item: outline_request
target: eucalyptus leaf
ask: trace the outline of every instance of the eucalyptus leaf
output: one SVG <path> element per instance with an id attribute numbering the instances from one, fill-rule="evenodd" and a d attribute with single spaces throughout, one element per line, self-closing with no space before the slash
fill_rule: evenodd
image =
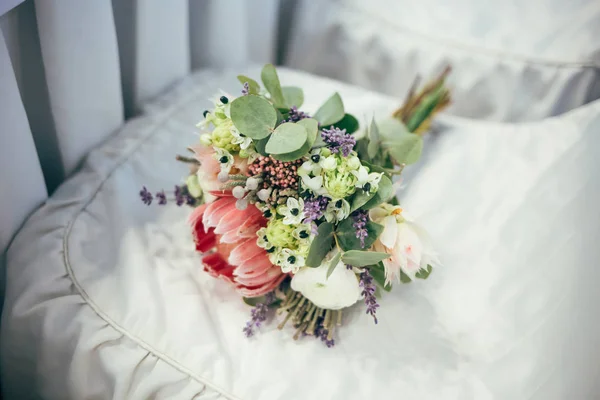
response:
<path id="1" fill-rule="evenodd" d="M 338 224 L 336 231 L 336 235 L 340 246 L 344 251 L 357 250 L 361 250 L 370 248 L 383 230 L 383 226 L 372 221 L 368 221 L 365 228 L 366 228 L 368 236 L 365 238 L 364 247 L 361 246 L 360 239 L 356 237 L 356 230 L 353 226 L 354 221 L 353 218 L 347 218 Z"/>
<path id="2" fill-rule="evenodd" d="M 343 102 L 339 94 L 336 91 L 317 111 L 313 117 L 320 123 L 322 127 L 328 127 L 334 124 L 342 119 L 345 115 Z"/>
<path id="3" fill-rule="evenodd" d="M 364 161 L 373 161 L 368 155 L 368 146 L 369 142 L 367 137 L 362 137 L 356 141 L 355 149 L 361 162 L 364 163 Z"/>
<path id="4" fill-rule="evenodd" d="M 307 140 L 307 132 L 304 126 L 294 123 L 283 123 L 276 128 L 271 135 L 265 149 L 268 153 L 277 155 L 291 153 L 301 149 Z"/>
<path id="5" fill-rule="evenodd" d="M 249 86 L 249 94 L 257 95 L 260 91 L 260 85 L 254 80 L 244 75 L 238 75 L 237 78 L 239 82 L 243 84 L 247 82 Z"/>
<path id="6" fill-rule="evenodd" d="M 314 268 L 319 267 L 322 261 L 333 246 L 334 238 L 334 227 L 331 223 L 325 222 L 318 226 L 318 234 L 312 243 L 306 260 L 306 265 Z"/>
<path id="7" fill-rule="evenodd" d="M 340 260 L 342 256 L 342 254 L 339 250 L 332 259 L 329 265 L 326 277 L 327 279 L 332 274 Z"/>
<path id="8" fill-rule="evenodd" d="M 352 212 L 358 209 L 368 202 L 369 200 L 375 196 L 375 192 L 370 193 L 366 192 L 361 189 L 357 190 L 352 199 L 351 206 L 351 212 Z"/>
<path id="9" fill-rule="evenodd" d="M 266 64 L 263 68 L 261 74 L 261 79 L 265 87 L 270 94 L 273 104 L 277 107 L 285 107 L 286 103 L 275 67 L 271 64 Z"/>
<path id="10" fill-rule="evenodd" d="M 378 189 L 374 196 L 361 207 L 366 210 L 373 208 L 380 204 L 388 201 L 394 196 L 393 185 L 390 179 L 386 175 L 382 175 L 381 179 L 378 186 Z"/>
<path id="11" fill-rule="evenodd" d="M 351 250 L 344 253 L 341 258 L 344 263 L 357 267 L 361 267 L 371 265 L 377 263 L 382 260 L 391 257 L 388 253 L 369 251 L 365 251 Z"/>
<path id="12" fill-rule="evenodd" d="M 410 133 L 407 128 L 400 120 L 393 118 L 384 118 L 378 120 L 377 123 L 378 131 L 380 135 L 382 140 L 395 138 L 395 137 Z"/>
<path id="13" fill-rule="evenodd" d="M 361 163 L 365 166 L 369 168 L 369 172 L 382 172 L 388 174 L 392 174 L 396 172 L 394 169 L 388 168 L 378 165 L 362 160 L 361 159 Z"/>
<path id="14" fill-rule="evenodd" d="M 336 127 L 340 129 L 345 129 L 347 134 L 351 134 L 357 131 L 359 127 L 359 123 L 358 121 L 353 115 L 346 113 L 341 120 L 333 124 Z"/>
<path id="15" fill-rule="evenodd" d="M 269 139 L 268 137 L 261 139 L 254 142 L 255 148 L 258 153 L 264 156 L 268 156 L 269 155 L 266 151 L 265 148 L 267 143 Z"/>
<path id="16" fill-rule="evenodd" d="M 302 126 L 306 129 L 307 133 L 308 142 L 310 146 L 308 147 L 310 148 L 313 146 L 317 138 L 318 130 L 318 123 L 316 119 L 310 118 L 306 118 L 297 122 L 297 124 Z"/>
<path id="17" fill-rule="evenodd" d="M 230 110 L 232 122 L 241 133 L 253 139 L 261 139 L 267 137 L 271 132 L 275 126 L 277 121 L 277 112 L 269 102 L 261 97 L 252 95 L 242 96 L 237 98 L 231 103 Z"/>
<path id="18" fill-rule="evenodd" d="M 410 283 L 412 281 L 410 277 L 407 275 L 401 270 L 400 271 L 400 279 L 401 283 Z"/>
<path id="19" fill-rule="evenodd" d="M 427 279 L 429 275 L 430 275 L 432 271 L 432 267 L 431 265 L 427 265 L 426 269 L 420 269 L 415 275 L 416 278 L 421 279 Z"/>
<path id="20" fill-rule="evenodd" d="M 265 304 L 266 300 L 266 296 L 260 296 L 258 297 L 243 297 L 243 301 L 248 305 L 253 307 L 260 303 Z"/>
<path id="21" fill-rule="evenodd" d="M 420 158 L 423 147 L 423 140 L 421 136 L 416 134 L 408 133 L 409 134 L 404 134 L 394 138 L 385 140 L 382 144 L 388 151 L 391 157 L 399 164 L 413 164 Z"/>
<path id="22" fill-rule="evenodd" d="M 307 133 L 307 138 L 304 144 L 301 148 L 295 151 L 289 153 L 281 154 L 272 154 L 272 157 L 278 160 L 283 161 L 293 161 L 298 159 L 305 155 L 309 152 L 313 145 L 316 139 L 318 132 L 318 122 L 311 118 L 307 118 L 297 122 L 296 124 L 305 128 Z"/>
<path id="23" fill-rule="evenodd" d="M 375 159 L 378 154 L 381 150 L 380 143 L 380 137 L 379 130 L 376 123 L 374 118 L 373 118 L 369 127 L 368 134 L 369 142 L 367 152 L 369 159 Z"/>
<path id="24" fill-rule="evenodd" d="M 315 148 L 319 148 L 324 147 L 327 145 L 320 134 L 318 134 L 316 139 L 312 147 Z"/>
<path id="25" fill-rule="evenodd" d="M 287 107 L 290 107 L 294 106 L 298 108 L 301 107 L 304 101 L 304 95 L 302 89 L 298 87 L 291 87 L 281 87 L 282 91 Z"/>
<path id="26" fill-rule="evenodd" d="M 386 291 L 391 291 L 392 287 L 392 284 L 385 285 L 385 269 L 382 262 L 376 264 L 369 267 L 369 271 L 371 275 L 377 284 Z"/>

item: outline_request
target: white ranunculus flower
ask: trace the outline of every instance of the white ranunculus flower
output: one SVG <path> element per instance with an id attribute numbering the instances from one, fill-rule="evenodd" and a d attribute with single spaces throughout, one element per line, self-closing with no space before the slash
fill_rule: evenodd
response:
<path id="1" fill-rule="evenodd" d="M 389 253 L 391 257 L 383 260 L 386 278 L 386 285 L 393 280 L 400 278 L 400 270 L 413 279 L 421 269 L 426 269 L 428 265 L 435 267 L 441 265 L 434 250 L 426 231 L 411 221 L 399 206 L 394 206 L 386 203 L 369 210 L 369 216 L 371 220 L 385 227 L 373 246 L 374 251 Z"/>
<path id="2" fill-rule="evenodd" d="M 361 292 L 357 278 L 355 274 L 352 270 L 348 270 L 344 264 L 340 261 L 331 275 L 327 279 L 327 272 L 329 268 L 329 258 L 326 258 L 320 266 L 316 268 L 305 267 L 300 269 L 293 277 L 291 281 L 291 288 L 299 292 L 318 307 L 325 309 L 334 310 L 340 309 L 351 306 L 361 297 Z"/>

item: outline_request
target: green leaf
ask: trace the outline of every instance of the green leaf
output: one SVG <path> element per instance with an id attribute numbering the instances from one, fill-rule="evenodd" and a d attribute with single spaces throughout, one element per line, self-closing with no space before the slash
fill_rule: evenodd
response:
<path id="1" fill-rule="evenodd" d="M 305 118 L 305 119 L 298 121 L 297 124 L 302 126 L 306 129 L 307 133 L 307 142 L 310 144 L 309 149 L 312 147 L 316 140 L 318 132 L 318 123 L 316 119 L 310 118 Z"/>
<path id="2" fill-rule="evenodd" d="M 242 75 L 238 75 L 237 78 L 239 82 L 243 84 L 247 82 L 249 85 L 249 94 L 253 94 L 255 95 L 259 94 L 260 90 L 260 85 L 254 80 L 246 76 Z"/>
<path id="3" fill-rule="evenodd" d="M 322 138 L 323 137 L 319 134 L 318 134 L 314 144 L 313 143 L 313 148 L 318 148 L 325 147 L 326 145 L 326 144 Z"/>
<path id="4" fill-rule="evenodd" d="M 390 139 L 406 134 L 410 133 L 407 128 L 402 122 L 397 119 L 393 118 L 384 118 L 377 121 L 378 131 L 382 139 Z"/>
<path id="5" fill-rule="evenodd" d="M 385 269 L 383 265 L 384 264 L 380 262 L 377 264 L 373 265 L 369 267 L 369 271 L 371 275 L 375 281 L 380 287 L 389 292 L 392 288 L 391 284 L 390 284 L 386 286 L 385 283 Z"/>
<path id="6" fill-rule="evenodd" d="M 346 113 L 341 120 L 332 125 L 340 129 L 346 129 L 347 134 L 351 134 L 357 131 L 359 127 L 359 123 L 358 121 L 353 115 Z"/>
<path id="7" fill-rule="evenodd" d="M 367 161 L 372 161 L 368 155 L 368 146 L 369 142 L 367 137 L 363 137 L 359 139 L 358 139 L 355 146 L 355 149 L 361 162 Z"/>
<path id="8" fill-rule="evenodd" d="M 432 266 L 428 264 L 426 269 L 420 269 L 415 275 L 416 278 L 421 279 L 427 279 L 430 274 L 432 271 Z"/>
<path id="9" fill-rule="evenodd" d="M 284 154 L 294 152 L 302 148 L 307 140 L 307 132 L 304 126 L 294 123 L 283 123 L 276 128 L 270 137 L 265 149 L 269 154 Z"/>
<path id="10" fill-rule="evenodd" d="M 369 143 L 368 145 L 367 152 L 369 159 L 375 159 L 379 152 L 381 151 L 379 130 L 376 123 L 374 118 L 373 118 L 369 127 L 368 132 Z"/>
<path id="11" fill-rule="evenodd" d="M 400 271 L 400 279 L 401 283 L 410 283 L 412 281 L 410 277 L 407 275 L 401 270 Z"/>
<path id="12" fill-rule="evenodd" d="M 327 279 L 332 274 L 340 260 L 342 256 L 342 252 L 338 251 L 331 261 L 329 265 L 326 277 Z"/>
<path id="13" fill-rule="evenodd" d="M 371 198 L 375 196 L 375 192 L 370 193 L 366 192 L 361 189 L 362 190 L 357 190 L 352 199 L 351 206 L 351 212 L 352 212 L 358 209 L 368 202 Z"/>
<path id="14" fill-rule="evenodd" d="M 263 303 L 263 305 L 266 301 L 266 296 L 261 296 L 257 297 L 243 297 L 243 302 L 250 306 L 255 306 L 260 303 Z"/>
<path id="15" fill-rule="evenodd" d="M 431 114 L 447 89 L 445 88 L 443 82 L 434 90 L 434 92 L 426 96 L 420 103 L 410 117 L 408 121 L 406 126 L 409 132 L 415 132 L 419 127 Z"/>
<path id="16" fill-rule="evenodd" d="M 256 151 L 260 154 L 264 156 L 268 156 L 269 155 L 266 151 L 265 148 L 269 139 L 268 137 L 255 141 L 254 143 Z"/>
<path id="17" fill-rule="evenodd" d="M 331 249 L 334 241 L 334 227 L 331 223 L 325 222 L 318 226 L 318 234 L 312 243 L 306 260 L 306 265 L 310 267 L 318 267 L 324 258 Z"/>
<path id="18" fill-rule="evenodd" d="M 377 263 L 382 260 L 391 257 L 388 253 L 377 252 L 371 251 L 365 251 L 351 250 L 344 253 L 341 258 L 344 263 L 357 267 L 368 266 Z"/>
<path id="19" fill-rule="evenodd" d="M 387 168 L 362 160 L 361 158 L 361 163 L 365 166 L 369 168 L 369 172 L 382 172 L 388 174 L 392 174 L 397 171 L 393 170 L 395 169 Z"/>
<path id="20" fill-rule="evenodd" d="M 278 76 L 275 67 L 271 64 L 266 64 L 263 68 L 261 74 L 261 79 L 265 87 L 270 94 L 273 104 L 277 107 L 285 107 L 286 105 L 285 99 L 283 94 Z"/>
<path id="21" fill-rule="evenodd" d="M 356 236 L 356 230 L 353 226 L 354 221 L 353 218 L 347 218 L 338 224 L 336 235 L 340 246 L 344 251 L 357 250 L 362 250 L 370 248 L 383 230 L 383 226 L 372 221 L 368 221 L 365 228 L 366 228 L 368 235 L 365 239 L 365 247 L 363 248 L 360 241 Z"/>
<path id="22" fill-rule="evenodd" d="M 312 146 L 315 141 L 318 131 L 318 124 L 316 120 L 309 118 L 300 121 L 295 124 L 302 126 L 306 129 L 307 135 L 307 139 L 303 146 L 299 149 L 295 151 L 289 153 L 283 154 L 272 154 L 272 157 L 278 160 L 283 161 L 293 161 L 298 159 L 303 156 L 309 152 Z"/>
<path id="23" fill-rule="evenodd" d="M 399 164 L 403 163 L 408 165 L 416 162 L 420 157 L 423 147 L 423 140 L 421 136 L 416 134 L 408 133 L 394 138 L 385 140 L 382 144 L 388 151 L 391 157 Z"/>
<path id="24" fill-rule="evenodd" d="M 291 108 L 292 106 L 301 107 L 303 103 L 304 99 L 304 95 L 302 89 L 298 87 L 281 87 L 282 91 L 285 101 L 286 106 Z"/>
<path id="25" fill-rule="evenodd" d="M 232 122 L 241 133 L 253 139 L 261 139 L 267 137 L 274 128 L 277 121 L 277 112 L 269 102 L 261 97 L 252 95 L 242 96 L 237 98 L 231 103 L 230 110 Z"/>
<path id="26" fill-rule="evenodd" d="M 313 117 L 324 127 L 328 127 L 334 124 L 342 119 L 345 115 L 344 110 L 344 106 L 341 98 L 338 93 L 334 93 L 316 112 Z"/>
<path id="27" fill-rule="evenodd" d="M 394 196 L 393 185 L 390 179 L 385 175 L 383 175 L 379 183 L 378 189 L 374 196 L 361 207 L 366 210 L 367 210 L 372 208 L 391 199 Z"/>

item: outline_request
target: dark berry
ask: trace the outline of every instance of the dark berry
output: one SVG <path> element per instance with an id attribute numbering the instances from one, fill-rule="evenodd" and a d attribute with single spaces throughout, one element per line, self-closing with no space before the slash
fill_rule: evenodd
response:
<path id="1" fill-rule="evenodd" d="M 371 187 L 371 184 L 367 182 L 367 183 L 363 185 L 363 190 L 366 192 L 370 191 Z"/>
<path id="2" fill-rule="evenodd" d="M 335 203 L 335 205 L 337 208 L 341 208 L 343 204 L 343 202 L 341 199 L 339 200 Z"/>
<path id="3" fill-rule="evenodd" d="M 296 262 L 296 258 L 295 256 L 292 256 L 288 257 L 287 261 L 292 264 L 294 264 Z"/>
<path id="4" fill-rule="evenodd" d="M 273 253 L 275 251 L 275 247 L 270 247 L 272 248 L 266 249 L 267 254 L 268 253 Z"/>
<path id="5" fill-rule="evenodd" d="M 220 163 L 226 163 L 228 162 L 228 158 L 227 156 L 223 156 L 219 159 Z"/>
<path id="6" fill-rule="evenodd" d="M 320 155 L 316 154 L 311 156 L 311 160 L 315 163 L 318 163 L 320 160 Z"/>
<path id="7" fill-rule="evenodd" d="M 270 210 L 266 210 L 263 214 L 265 218 L 269 218 L 272 217 L 272 212 Z"/>
<path id="8" fill-rule="evenodd" d="M 210 111 L 206 110 L 203 112 L 203 117 L 206 118 L 206 117 L 209 112 Z"/>
<path id="9" fill-rule="evenodd" d="M 221 103 L 226 104 L 227 104 L 229 100 L 228 99 L 226 96 L 221 96 L 220 99 Z"/>
<path id="10" fill-rule="evenodd" d="M 304 231 L 301 231 L 299 234 L 300 238 L 304 239 L 308 237 L 309 236 L 308 232 Z"/>
<path id="11" fill-rule="evenodd" d="M 294 208 L 290 210 L 290 212 L 292 215 L 297 216 L 299 214 L 299 210 L 296 208 Z"/>

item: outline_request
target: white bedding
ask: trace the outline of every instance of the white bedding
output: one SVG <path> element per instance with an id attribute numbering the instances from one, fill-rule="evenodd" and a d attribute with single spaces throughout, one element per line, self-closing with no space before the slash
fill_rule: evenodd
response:
<path id="1" fill-rule="evenodd" d="M 139 188 L 168 189 L 186 175 L 185 166 L 174 162 L 174 155 L 196 140 L 193 128 L 216 89 L 239 90 L 234 71 L 201 72 L 145 108 L 147 115 L 130 122 L 115 136 L 91 154 L 79 173 L 62 186 L 26 224 L 8 251 L 6 300 L 1 329 L 3 386 L 8 399 L 230 399 L 251 400 L 286 399 L 592 399 L 600 395 L 600 337 L 598 281 L 600 177 L 600 105 L 599 101 L 557 118 L 519 125 L 476 122 L 457 118 L 440 118 L 439 134 L 430 137 L 424 159 L 408 173 L 409 186 L 401 195 L 402 204 L 431 232 L 445 267 L 434 272 L 428 281 L 406 285 L 381 299 L 377 326 L 360 306 L 349 315 L 333 350 L 309 338 L 297 342 L 271 324 L 250 340 L 241 333 L 250 310 L 227 285 L 203 274 L 186 222 L 187 208 L 144 206 L 138 198 Z M 325 79 L 283 69 L 280 79 L 305 88 L 306 109 L 313 110 L 335 90 L 340 90 L 349 111 L 362 118 L 374 110 L 385 116 L 399 101 Z M 247 73 L 258 77 L 258 68 Z"/>

